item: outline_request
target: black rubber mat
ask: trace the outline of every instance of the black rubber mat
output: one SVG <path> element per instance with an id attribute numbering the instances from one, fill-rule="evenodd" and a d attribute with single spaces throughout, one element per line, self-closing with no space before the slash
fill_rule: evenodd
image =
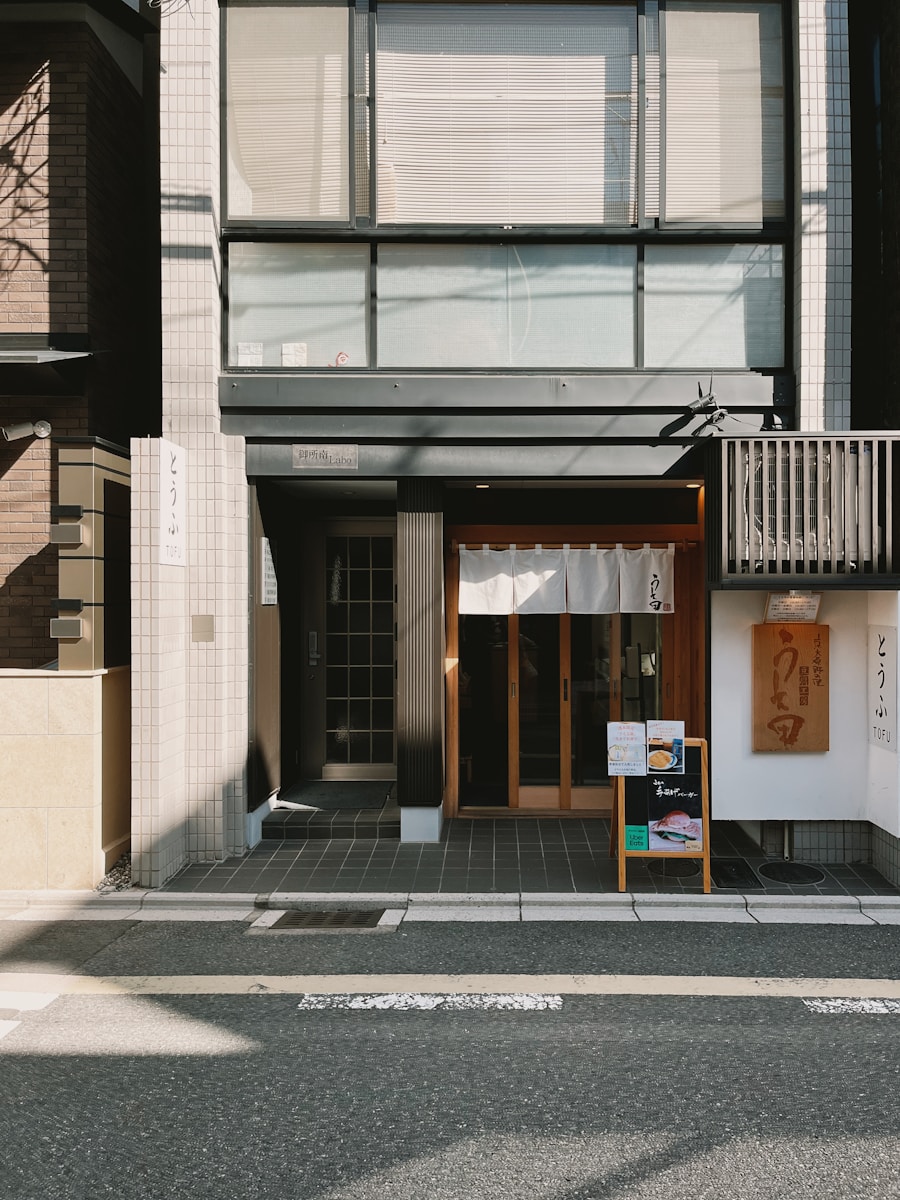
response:
<path id="1" fill-rule="evenodd" d="M 764 885 L 744 858 L 720 858 L 712 857 L 710 865 L 712 880 L 715 886 L 719 888 L 736 889 L 741 891 L 749 889 L 762 889 Z"/>
<path id="2" fill-rule="evenodd" d="M 786 861 L 764 863 L 759 869 L 759 874 L 769 881 L 791 885 L 813 885 L 823 882 L 825 878 L 824 872 L 817 868 L 809 865 Z"/>
<path id="3" fill-rule="evenodd" d="M 656 876 L 676 878 L 677 877 L 683 878 L 697 875 L 700 871 L 698 860 L 688 859 L 662 858 L 658 860 L 649 860 L 648 870 Z"/>

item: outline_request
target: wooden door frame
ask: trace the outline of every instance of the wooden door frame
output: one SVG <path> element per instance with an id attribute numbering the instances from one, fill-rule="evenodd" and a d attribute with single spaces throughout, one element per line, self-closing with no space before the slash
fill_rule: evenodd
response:
<path id="1" fill-rule="evenodd" d="M 580 525 L 448 525 L 445 530 L 445 595 L 446 599 L 445 662 L 445 774 L 444 815 L 451 818 L 460 812 L 459 797 L 459 544 L 503 548 L 513 545 L 527 547 L 539 543 L 547 548 L 564 545 L 612 547 L 639 548 L 646 544 L 675 543 L 675 613 L 662 615 L 663 669 L 662 679 L 663 715 L 666 719 L 683 719 L 691 735 L 706 736 L 706 611 L 702 492 L 696 524 L 674 525 L 596 526 Z M 465 816 L 542 815 L 539 809 L 506 808 L 464 809 Z M 592 809 L 571 808 L 571 793 L 568 808 L 553 809 L 549 815 L 592 815 Z M 518 657 L 516 653 L 515 677 L 518 681 Z M 516 782 L 518 777 L 518 757 L 516 753 Z"/>

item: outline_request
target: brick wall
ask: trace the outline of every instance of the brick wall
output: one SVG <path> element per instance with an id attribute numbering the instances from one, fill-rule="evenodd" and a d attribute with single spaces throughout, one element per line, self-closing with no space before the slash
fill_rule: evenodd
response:
<path id="1" fill-rule="evenodd" d="M 142 429 L 149 398 L 142 388 L 144 343 L 139 319 L 145 257 L 139 245 L 143 174 L 144 121 L 140 97 L 88 25 L 77 23 L 42 23 L 38 25 L 3 24 L 0 40 L 0 336 L 29 334 L 82 336 L 95 355 L 61 371 L 53 395 L 40 394 L 39 368 L 0 368 L 0 425 L 43 418 L 50 421 L 55 436 L 94 434 L 126 445 L 129 433 Z M 50 504 L 56 501 L 57 480 L 52 441 L 25 440 L 9 443 L 0 440 L 0 666 L 34 668 L 56 658 L 57 644 L 48 637 L 53 598 L 57 595 L 57 550 L 49 544 Z"/>

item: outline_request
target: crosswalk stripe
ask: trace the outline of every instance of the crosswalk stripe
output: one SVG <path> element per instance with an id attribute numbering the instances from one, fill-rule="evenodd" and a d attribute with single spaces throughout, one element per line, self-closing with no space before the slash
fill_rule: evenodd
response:
<path id="1" fill-rule="evenodd" d="M 564 1001 L 560 995 L 513 994 L 403 993 L 345 994 L 305 995 L 297 1007 L 302 1011 L 345 1010 L 389 1011 L 559 1011 Z"/>
<path id="2" fill-rule="evenodd" d="M 900 1000 L 870 998 L 862 999 L 858 998 L 840 997 L 842 998 L 819 999 L 803 998 L 803 1003 L 814 1012 L 826 1014 L 869 1014 L 900 1013 Z"/>

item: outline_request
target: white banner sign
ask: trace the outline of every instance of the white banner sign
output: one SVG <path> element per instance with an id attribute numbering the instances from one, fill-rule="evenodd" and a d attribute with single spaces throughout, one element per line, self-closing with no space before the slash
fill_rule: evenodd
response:
<path id="1" fill-rule="evenodd" d="M 867 699 L 868 705 L 868 742 L 897 754 L 897 629 L 889 626 L 869 626 L 868 631 Z"/>
<path id="2" fill-rule="evenodd" d="M 164 439 L 159 439 L 158 482 L 159 510 L 159 564 L 185 567 L 187 555 L 187 529 L 186 452 L 183 448 Z"/>

